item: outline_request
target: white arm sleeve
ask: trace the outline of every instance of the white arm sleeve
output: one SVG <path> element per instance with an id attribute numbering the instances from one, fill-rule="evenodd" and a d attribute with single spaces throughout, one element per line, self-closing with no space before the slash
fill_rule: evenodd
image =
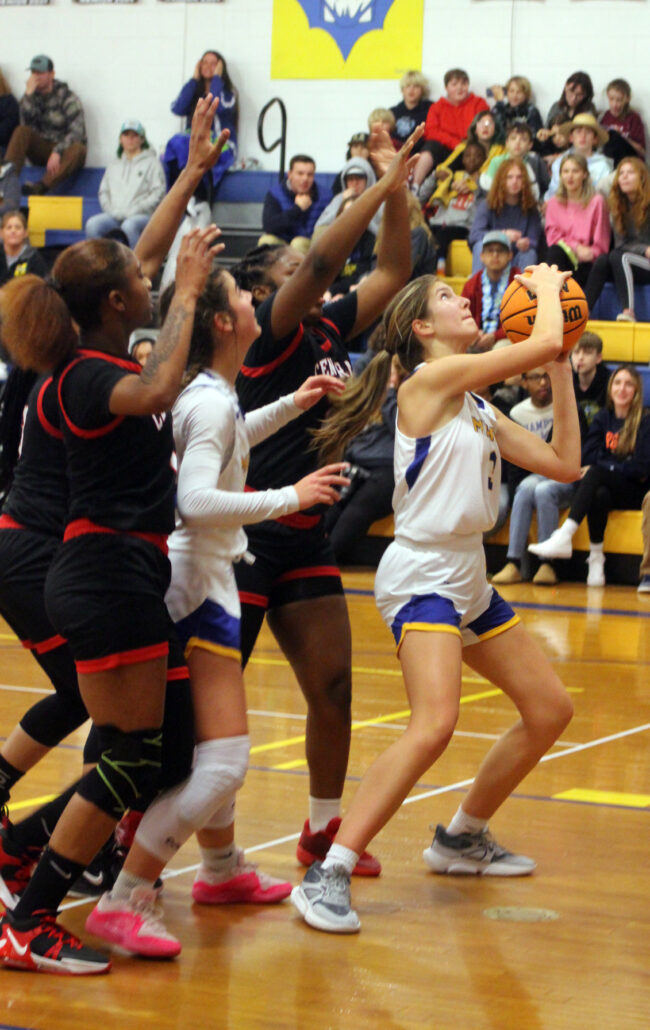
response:
<path id="1" fill-rule="evenodd" d="M 245 422 L 249 444 L 251 448 L 282 428 L 282 427 L 305 412 L 296 406 L 293 400 L 293 393 L 282 397 L 277 400 L 246 414 Z"/>
<path id="2" fill-rule="evenodd" d="M 178 476 L 177 495 L 177 508 L 184 522 L 189 526 L 238 527 L 297 511 L 299 506 L 298 495 L 293 487 L 247 493 L 242 492 L 245 479 L 241 464 L 241 458 L 233 444 L 236 431 L 231 407 L 211 391 L 200 391 L 192 400 L 192 404 L 175 411 L 175 435 L 181 437 L 185 445 L 178 448 L 182 455 Z M 220 480 L 231 481 L 231 490 L 220 486 Z M 226 469 L 222 469 L 223 457 L 231 454 Z M 239 468 L 231 469 L 232 460 Z"/>

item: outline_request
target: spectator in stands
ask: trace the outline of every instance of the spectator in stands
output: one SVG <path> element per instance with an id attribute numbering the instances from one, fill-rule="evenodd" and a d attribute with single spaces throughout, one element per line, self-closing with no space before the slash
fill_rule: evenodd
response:
<path id="1" fill-rule="evenodd" d="M 370 113 L 368 117 L 368 127 L 371 132 L 378 127 L 386 130 L 389 134 L 392 142 L 395 149 L 399 149 L 399 144 L 395 141 L 394 136 L 396 126 L 395 117 L 392 110 L 384 108 L 375 108 Z"/>
<path id="2" fill-rule="evenodd" d="M 560 162 L 559 186 L 556 194 L 547 202 L 545 218 L 545 233 L 548 246 L 546 258 L 549 264 L 555 264 L 562 270 L 571 271 L 581 286 L 585 286 L 594 261 L 609 250 L 611 233 L 606 201 L 602 195 L 595 192 L 585 158 L 577 153 L 569 153 Z"/>
<path id="3" fill-rule="evenodd" d="M 170 188 L 188 159 L 191 122 L 198 100 L 209 93 L 220 100 L 213 126 L 213 135 L 216 140 L 222 129 L 229 129 L 230 136 L 211 172 L 206 175 L 195 194 L 199 199 L 211 202 L 222 179 L 235 160 L 237 148 L 238 106 L 238 93 L 230 77 L 225 58 L 216 50 L 207 50 L 198 61 L 192 77 L 184 85 L 171 106 L 172 112 L 185 118 L 185 133 L 174 134 L 167 143 L 163 157 L 168 183 Z"/>
<path id="4" fill-rule="evenodd" d="M 403 99 L 400 103 L 390 108 L 395 120 L 395 128 L 392 135 L 394 141 L 400 148 L 419 124 L 425 121 L 432 102 L 429 98 L 430 87 L 427 79 L 421 71 L 409 70 L 402 77 L 400 81 L 400 87 Z M 420 152 L 422 145 L 422 141 L 418 141 L 414 148 L 414 152 Z"/>
<path id="5" fill-rule="evenodd" d="M 546 478 L 537 474 L 528 474 L 511 465 L 509 469 L 509 484 L 512 500 L 506 565 L 492 577 L 492 584 L 506 585 L 522 582 L 522 559 L 525 553 L 533 514 L 536 504 L 536 488 Z M 546 441 L 552 429 L 553 417 L 551 380 L 545 369 L 540 367 L 523 374 L 523 381 L 529 396 L 510 410 L 510 418 Z M 543 563 L 532 581 L 539 585 L 546 585 L 556 581 L 553 568 Z M 510 473 L 518 473 L 515 479 Z"/>
<path id="6" fill-rule="evenodd" d="M 539 244 L 542 232 L 541 223 L 526 166 L 520 159 L 508 159 L 501 164 L 497 171 L 487 198 L 478 203 L 469 235 L 469 242 L 473 252 L 472 272 L 478 271 L 481 266 L 481 254 L 483 238 L 486 232 L 493 229 L 503 230 L 510 240 L 513 256 L 520 267 L 536 264 Z"/>
<path id="7" fill-rule="evenodd" d="M 377 237 L 375 233 L 366 228 L 356 243 L 339 274 L 324 296 L 327 302 L 338 299 L 356 289 L 360 282 L 372 269 L 374 262 L 374 254 Z M 360 194 L 352 194 L 347 196 L 339 206 L 336 217 L 340 217 L 357 199 Z"/>
<path id="8" fill-rule="evenodd" d="M 413 175 L 414 186 L 419 187 L 432 169 L 445 160 L 451 152 L 465 137 L 474 117 L 482 111 L 488 111 L 488 105 L 484 98 L 475 95 L 469 91 L 469 78 L 465 70 L 453 68 L 447 71 L 444 77 L 444 83 L 447 94 L 431 105 L 428 112 L 425 126 L 423 147 Z"/>
<path id="9" fill-rule="evenodd" d="M 597 151 L 596 147 L 605 144 L 609 138 L 607 132 L 597 121 L 594 115 L 586 113 L 577 115 L 573 120 L 563 126 L 564 131 L 569 133 L 570 143 L 569 154 L 577 154 L 585 158 L 594 187 L 598 189 L 599 184 L 609 176 L 613 168 L 612 161 L 603 154 Z M 556 193 L 559 183 L 559 172 L 561 162 L 555 162 L 552 167 L 551 180 L 544 198 L 546 202 Z"/>
<path id="10" fill-rule="evenodd" d="M 637 158 L 624 158 L 617 167 L 608 200 L 614 231 L 614 249 L 597 258 L 590 274 L 585 291 L 590 309 L 594 306 L 607 279 L 613 277 L 622 311 L 616 318 L 622 321 L 635 321 L 634 300 L 634 282 L 641 284 L 650 284 L 650 173 L 646 164 Z"/>
<path id="11" fill-rule="evenodd" d="M 12 93 L 9 84 L 0 70 L 0 159 L 3 156 L 12 134 L 15 128 L 19 125 L 20 115 L 18 102 Z"/>
<path id="12" fill-rule="evenodd" d="M 471 142 L 466 144 L 461 156 L 461 169 L 443 178 L 425 205 L 424 214 L 435 238 L 438 254 L 438 272 L 443 276 L 446 271 L 446 257 L 449 245 L 453 239 L 467 239 L 474 215 L 479 186 L 480 169 L 485 165 L 486 153 L 484 148 L 479 142 Z"/>
<path id="13" fill-rule="evenodd" d="M 375 184 L 376 178 L 373 168 L 368 160 L 358 157 L 352 157 L 346 161 L 340 175 L 340 183 L 342 188 L 330 201 L 319 216 L 314 227 L 313 234 L 315 238 L 331 224 L 337 216 L 343 203 L 350 198 L 358 197 L 366 188 Z M 376 237 L 381 219 L 382 211 L 381 207 L 370 223 L 369 229 Z"/>
<path id="14" fill-rule="evenodd" d="M 500 120 L 504 129 L 514 121 L 524 120 L 528 125 L 533 139 L 542 127 L 542 118 L 537 108 L 532 102 L 532 89 L 530 81 L 524 76 L 515 75 L 510 77 L 504 86 L 494 85 L 488 90 L 488 98 L 492 94 L 495 100 L 492 111 L 496 118 Z"/>
<path id="15" fill-rule="evenodd" d="M 292 156 L 286 178 L 272 187 L 267 193 L 264 202 L 262 222 L 264 231 L 257 245 L 288 243 L 305 255 L 309 248 L 312 234 L 319 217 L 330 200 L 329 194 L 321 190 L 315 180 L 315 162 L 310 156 L 302 154 Z"/>
<path id="16" fill-rule="evenodd" d="M 625 79 L 618 78 L 611 81 L 607 87 L 608 109 L 600 117 L 600 123 L 609 133 L 609 139 L 603 148 L 603 153 L 612 159 L 615 168 L 624 157 L 639 157 L 645 161 L 646 139 L 645 126 L 639 114 L 630 108 L 631 96 L 631 87 Z"/>
<path id="17" fill-rule="evenodd" d="M 487 166 L 482 172 L 480 178 L 480 187 L 485 193 L 489 192 L 496 172 L 503 161 L 509 158 L 517 158 L 523 161 L 526 166 L 536 200 L 543 196 L 548 186 L 550 178 L 546 162 L 536 153 L 532 149 L 534 139 L 533 134 L 527 122 L 522 119 L 508 124 L 505 140 L 505 150 L 501 147 L 501 153 L 492 157 Z"/>
<path id="18" fill-rule="evenodd" d="M 369 143 L 370 135 L 366 132 L 359 132 L 352 135 L 348 143 L 345 161 L 349 161 L 351 157 L 360 157 L 365 160 L 369 160 Z M 331 189 L 333 197 L 343 189 L 339 172 L 334 178 Z"/>
<path id="19" fill-rule="evenodd" d="M 614 371 L 609 380 L 606 406 L 593 418 L 582 452 L 582 474 L 566 521 L 544 541 L 530 546 L 528 550 L 544 559 L 572 557 L 572 539 L 583 518 L 587 517 L 589 529 L 588 586 L 605 586 L 603 539 L 609 512 L 615 509 L 640 509 L 650 476 L 650 415 L 644 412 L 642 379 L 634 365 L 623 364 Z"/>
<path id="20" fill-rule="evenodd" d="M 159 330 L 149 328 L 134 330 L 129 338 L 129 355 L 144 368 L 152 352 L 159 335 Z"/>
<path id="21" fill-rule="evenodd" d="M 550 107 L 547 117 L 546 126 L 550 129 L 558 115 L 565 121 L 572 121 L 578 114 L 589 113 L 596 116 L 596 109 L 593 102 L 594 90 L 590 76 L 584 72 L 578 71 L 570 76 L 566 82 L 560 99 Z"/>
<path id="22" fill-rule="evenodd" d="M 550 127 L 539 129 L 534 143 L 535 151 L 544 161 L 549 169 L 555 161 L 570 148 L 569 134 L 565 129 L 566 123 L 562 114 L 556 114 Z"/>
<path id="23" fill-rule="evenodd" d="M 39 251 L 30 245 L 27 227 L 27 221 L 23 213 L 18 210 L 5 212 L 0 223 L 0 286 L 11 279 L 28 274 L 33 274 L 43 277 L 47 274 L 47 265 Z"/>
<path id="24" fill-rule="evenodd" d="M 27 195 L 41 195 L 59 185 L 84 165 L 86 156 L 86 133 L 83 108 L 77 95 L 71 91 L 65 82 L 56 79 L 52 60 L 47 55 L 36 55 L 30 63 L 30 73 L 20 105 L 21 124 L 13 131 L 4 156 L 5 162 L 1 171 L 7 172 L 7 165 L 11 166 L 10 170 L 19 175 L 27 158 L 35 165 L 45 165 L 45 173 L 39 182 L 28 181 L 23 184 L 22 192 Z"/>
<path id="25" fill-rule="evenodd" d="M 645 494 L 642 503 L 642 530 L 643 554 L 640 569 L 640 578 L 637 592 L 641 594 L 650 593 L 650 492 Z"/>
<path id="26" fill-rule="evenodd" d="M 512 263 L 512 253 L 509 237 L 501 230 L 492 230 L 485 234 L 482 241 L 480 257 L 483 267 L 465 282 L 462 289 L 462 295 L 470 300 L 470 311 L 479 329 L 477 340 L 469 349 L 475 352 L 489 351 L 498 341 L 508 342 L 505 333 L 500 324 L 500 307 L 505 290 L 519 271 Z"/>
<path id="27" fill-rule="evenodd" d="M 395 354 L 391 363 L 391 372 L 385 398 L 379 411 L 363 430 L 348 444 L 343 456 L 351 465 L 346 473 L 351 485 L 342 489 L 340 500 L 327 511 L 324 522 L 326 533 L 340 563 L 354 561 L 354 548 L 365 536 L 372 523 L 392 513 L 392 496 L 394 488 L 393 457 L 397 403 L 397 388 L 406 376 Z"/>
<path id="28" fill-rule="evenodd" d="M 436 242 L 432 232 L 427 223 L 418 200 L 413 194 L 409 192 L 407 198 L 411 236 L 411 268 L 410 281 L 423 275 L 436 273 L 437 251 Z M 380 225 L 377 245 L 378 247 L 382 230 Z"/>
<path id="29" fill-rule="evenodd" d="M 484 152 L 484 161 L 480 171 L 485 171 L 492 159 L 504 153 L 504 139 L 501 125 L 490 111 L 481 111 L 473 120 L 468 130 L 466 139 L 462 140 L 449 155 L 432 173 L 422 184 L 418 191 L 418 197 L 422 203 L 429 199 L 434 188 L 455 172 L 462 168 L 462 156 L 467 146 L 472 143 L 480 144 Z"/>
<path id="30" fill-rule="evenodd" d="M 599 335 L 588 330 L 581 337 L 571 352 L 570 359 L 573 370 L 574 388 L 577 402 L 584 414 L 587 427 L 591 425 L 594 417 L 605 405 L 607 400 L 607 390 L 611 371 L 602 361 L 603 341 Z"/>
<path id="31" fill-rule="evenodd" d="M 133 249 L 153 212 L 166 193 L 166 185 L 164 171 L 154 149 L 150 147 L 142 124 L 136 120 L 127 120 L 121 126 L 116 158 L 106 169 L 99 186 L 99 201 L 103 212 L 92 216 L 87 220 L 85 228 L 87 237 L 115 236 L 116 230 L 121 230 L 129 247 Z"/>

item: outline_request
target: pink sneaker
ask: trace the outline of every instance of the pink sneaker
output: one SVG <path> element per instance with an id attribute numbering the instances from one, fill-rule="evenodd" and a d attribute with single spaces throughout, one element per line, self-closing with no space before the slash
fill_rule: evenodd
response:
<path id="1" fill-rule="evenodd" d="M 96 936 L 121 948 L 130 953 L 153 958 L 173 958 L 181 952 L 181 943 L 167 931 L 162 921 L 160 910 L 156 903 L 158 896 L 157 891 L 144 887 L 133 888 L 129 901 L 113 899 L 110 892 L 104 894 L 86 920 L 86 930 Z"/>
<path id="2" fill-rule="evenodd" d="M 291 884 L 258 871 L 256 866 L 245 861 L 243 850 L 237 849 L 237 863 L 234 871 L 229 870 L 223 874 L 217 874 L 201 865 L 198 870 L 192 889 L 193 898 L 197 903 L 210 904 L 244 903 L 265 904 L 280 902 L 288 897 L 292 889 Z"/>

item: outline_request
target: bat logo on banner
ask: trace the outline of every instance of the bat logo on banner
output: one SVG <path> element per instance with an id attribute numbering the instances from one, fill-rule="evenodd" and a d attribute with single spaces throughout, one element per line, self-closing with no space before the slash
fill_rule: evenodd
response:
<path id="1" fill-rule="evenodd" d="M 387 15 L 396 0 L 297 0 L 308 19 L 309 27 L 323 29 L 332 37 L 340 51 L 343 59 L 347 59 L 354 45 L 361 37 L 374 30 L 382 30 Z"/>

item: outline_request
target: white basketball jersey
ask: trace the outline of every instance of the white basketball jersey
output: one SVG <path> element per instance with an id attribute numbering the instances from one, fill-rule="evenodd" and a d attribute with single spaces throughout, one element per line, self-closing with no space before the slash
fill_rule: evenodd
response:
<path id="1" fill-rule="evenodd" d="M 394 460 L 395 486 L 393 501 L 395 516 L 395 539 L 422 547 L 463 546 L 493 526 L 498 515 L 501 472 L 501 459 L 495 436 L 496 415 L 490 405 L 480 397 L 466 392 L 461 410 L 451 421 L 430 435 L 416 439 L 405 436 L 396 426 Z"/>

